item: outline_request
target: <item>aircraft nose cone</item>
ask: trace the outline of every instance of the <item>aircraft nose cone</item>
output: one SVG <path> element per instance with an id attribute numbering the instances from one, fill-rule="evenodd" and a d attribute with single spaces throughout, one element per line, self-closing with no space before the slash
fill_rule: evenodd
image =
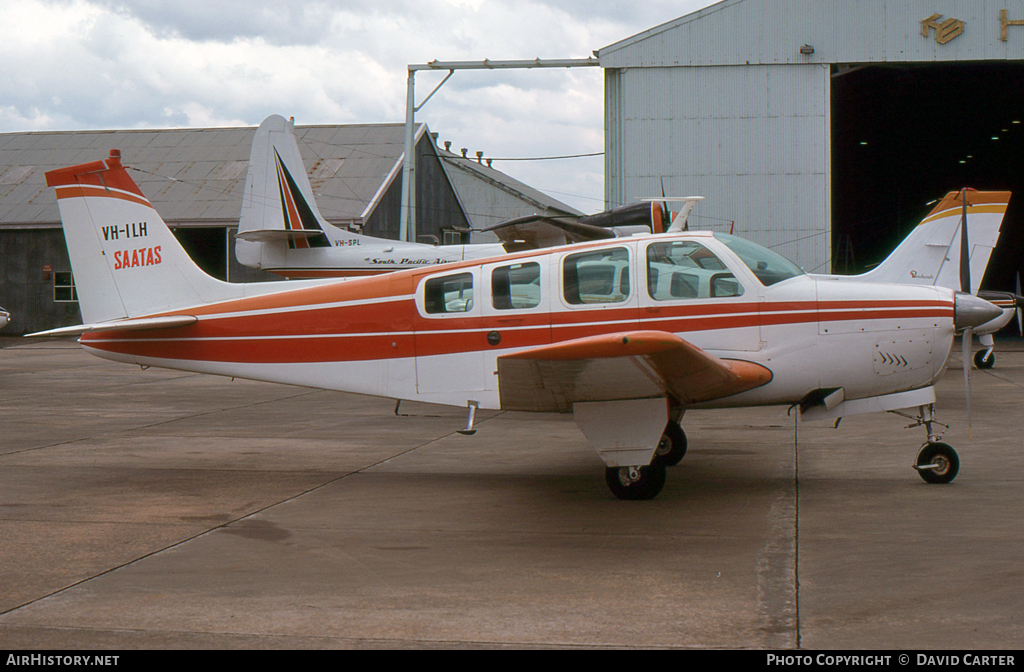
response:
<path id="1" fill-rule="evenodd" d="M 961 292 L 957 292 L 955 296 L 954 323 L 956 329 L 975 328 L 997 318 L 1002 314 L 1002 310 L 997 306 L 985 300 L 973 295 Z"/>

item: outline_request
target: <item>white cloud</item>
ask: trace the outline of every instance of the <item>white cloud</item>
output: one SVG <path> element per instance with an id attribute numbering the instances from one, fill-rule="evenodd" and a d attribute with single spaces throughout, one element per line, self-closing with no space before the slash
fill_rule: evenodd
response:
<path id="1" fill-rule="evenodd" d="M 342 4 L 304 0 L 221 0 L 22 0 L 0 6 L 0 56 L 6 64 L 0 78 L 0 132 L 184 126 L 255 125 L 271 113 L 294 116 L 299 124 L 398 122 L 405 118 L 406 64 L 437 60 L 585 58 L 597 49 L 705 5 L 709 1 L 623 3 L 604 0 L 581 4 L 567 0 L 349 0 Z M 459 147 L 483 150 L 487 156 L 535 156 L 593 152 L 603 150 L 603 81 L 600 69 L 459 71 L 416 117 Z M 564 199 L 587 212 L 600 209 L 603 161 L 596 159 L 494 165 L 539 189 L 582 196 Z M 419 73 L 416 100 L 421 101 L 445 73 Z"/>

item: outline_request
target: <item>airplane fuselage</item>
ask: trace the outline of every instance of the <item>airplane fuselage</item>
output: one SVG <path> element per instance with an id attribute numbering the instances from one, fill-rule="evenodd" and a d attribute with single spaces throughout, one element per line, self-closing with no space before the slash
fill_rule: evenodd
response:
<path id="1" fill-rule="evenodd" d="M 396 271 L 432 267 L 506 254 L 502 244 L 438 245 L 389 241 L 366 237 L 333 240 L 333 247 L 311 247 L 303 249 L 277 249 L 243 241 L 236 242 L 236 255 L 241 263 L 289 278 L 324 278 L 372 276 Z"/>
<path id="2" fill-rule="evenodd" d="M 708 233 L 644 236 L 447 264 L 221 302 L 167 313 L 197 315 L 197 323 L 173 329 L 132 332 L 109 331 L 82 335 L 81 344 L 98 356 L 121 361 L 315 387 L 393 398 L 463 406 L 472 400 L 482 408 L 503 408 L 497 358 L 534 347 L 595 335 L 647 330 L 670 332 L 718 358 L 756 363 L 770 370 L 773 378 L 761 387 L 703 404 L 715 407 L 796 403 L 814 390 L 842 389 L 847 400 L 927 388 L 944 369 L 954 335 L 954 292 L 943 288 L 881 284 L 790 272 L 782 278 L 769 263 L 742 258 L 723 240 Z"/>

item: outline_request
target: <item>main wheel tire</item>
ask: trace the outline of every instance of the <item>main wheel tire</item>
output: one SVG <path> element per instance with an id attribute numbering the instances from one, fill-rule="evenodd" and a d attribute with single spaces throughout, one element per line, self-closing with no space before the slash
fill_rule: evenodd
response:
<path id="1" fill-rule="evenodd" d="M 677 465 L 683 458 L 687 452 L 688 441 L 684 431 L 679 425 L 673 422 L 669 422 L 655 451 L 654 460 L 667 467 Z"/>
<path id="2" fill-rule="evenodd" d="M 613 494 L 620 500 L 650 500 L 657 496 L 664 486 L 666 479 L 666 469 L 664 465 L 655 461 L 650 465 L 638 468 L 640 478 L 632 482 L 629 477 L 630 467 L 606 467 L 606 483 Z"/>
<path id="3" fill-rule="evenodd" d="M 944 443 L 928 443 L 919 453 L 916 464 L 919 467 L 934 464 L 940 465 L 936 468 L 930 469 L 918 469 L 921 478 L 929 483 L 938 484 L 950 483 L 958 474 L 960 463 L 958 455 L 952 447 Z"/>
<path id="4" fill-rule="evenodd" d="M 974 356 L 974 362 L 977 368 L 984 370 L 994 368 L 995 360 L 994 352 L 986 350 L 979 350 Z"/>

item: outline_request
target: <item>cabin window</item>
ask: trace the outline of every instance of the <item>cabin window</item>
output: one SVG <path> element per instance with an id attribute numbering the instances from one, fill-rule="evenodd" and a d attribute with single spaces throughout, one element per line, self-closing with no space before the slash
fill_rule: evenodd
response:
<path id="1" fill-rule="evenodd" d="M 501 310 L 534 308 L 540 304 L 541 295 L 540 278 L 540 264 L 533 262 L 498 267 L 494 269 L 491 276 L 492 304 L 495 309 Z"/>
<path id="2" fill-rule="evenodd" d="M 716 233 L 714 237 L 729 247 L 744 263 L 765 287 L 805 274 L 804 271 L 791 261 L 779 254 L 760 245 L 744 239 L 729 235 Z"/>
<path id="3" fill-rule="evenodd" d="M 628 299 L 630 292 L 630 271 L 628 250 L 624 248 L 613 248 L 566 256 L 563 265 L 563 291 L 566 302 L 572 305 L 624 302 Z"/>
<path id="4" fill-rule="evenodd" d="M 462 313 L 470 311 L 473 306 L 473 276 L 469 272 L 456 275 L 432 278 L 425 282 L 424 297 L 424 303 L 425 311 L 429 314 Z"/>
<path id="5" fill-rule="evenodd" d="M 690 299 L 736 297 L 745 293 L 742 285 L 715 254 L 696 241 L 655 242 L 647 247 L 647 286 L 649 297 L 659 301 Z"/>

